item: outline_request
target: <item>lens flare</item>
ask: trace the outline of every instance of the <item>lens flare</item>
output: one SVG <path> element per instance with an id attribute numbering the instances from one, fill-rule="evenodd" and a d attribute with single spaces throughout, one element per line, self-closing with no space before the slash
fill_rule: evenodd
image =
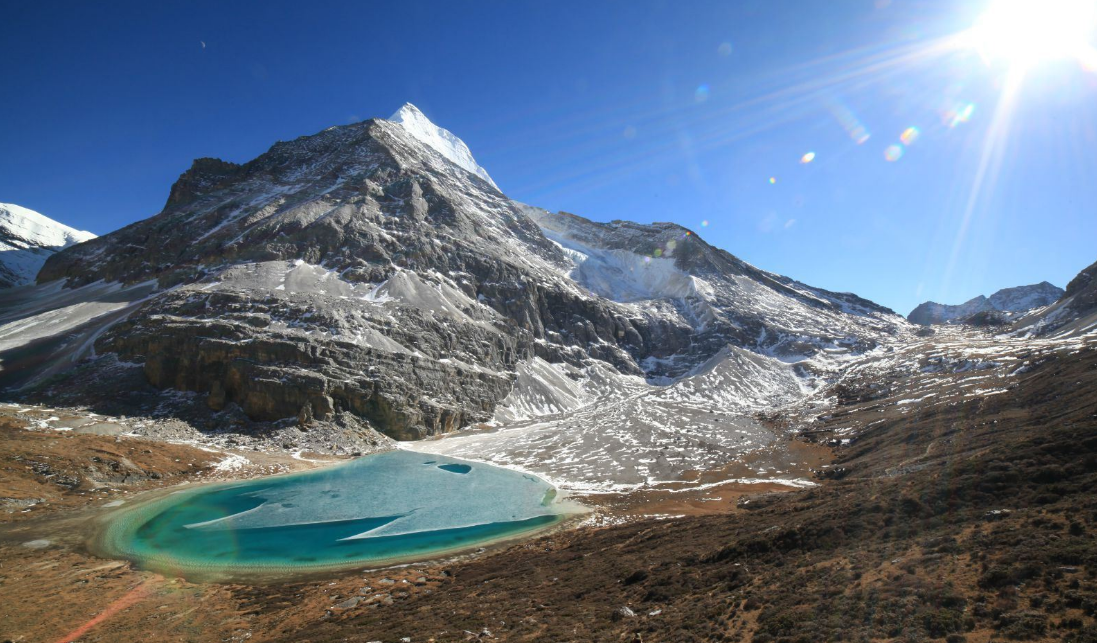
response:
<path id="1" fill-rule="evenodd" d="M 802 164 L 806 164 L 811 163 L 814 159 L 816 155 L 814 152 L 807 152 L 801 157 L 800 162 Z"/>
<path id="2" fill-rule="evenodd" d="M 702 228 L 703 227 L 707 227 L 709 225 L 709 221 L 708 220 L 703 220 L 701 223 Z"/>
<path id="3" fill-rule="evenodd" d="M 129 607 L 145 598 L 152 588 L 150 582 L 143 582 L 110 604 L 97 615 L 60 639 L 57 643 L 70 643 L 79 639 L 99 624 L 109 619 L 119 612 Z"/>
<path id="4" fill-rule="evenodd" d="M 889 146 L 885 149 L 884 156 L 887 161 L 892 162 L 898 161 L 903 156 L 904 150 L 903 146 L 898 144 L 894 144 Z"/>
<path id="5" fill-rule="evenodd" d="M 900 140 L 904 145 L 908 146 L 914 143 L 920 135 L 920 130 L 916 127 L 912 126 L 903 131 L 900 136 Z"/>
<path id="6" fill-rule="evenodd" d="M 974 113 L 975 107 L 975 103 L 966 103 L 945 112 L 942 119 L 949 128 L 954 128 L 961 124 L 969 121 Z"/>
<path id="7" fill-rule="evenodd" d="M 777 180 L 776 177 L 770 177 L 767 181 L 771 184 L 776 184 Z"/>
<path id="8" fill-rule="evenodd" d="M 831 113 L 847 133 L 847 135 L 859 145 L 869 140 L 871 135 L 867 127 L 861 122 L 853 111 L 848 106 L 836 101 L 831 104 L 829 109 Z"/>
<path id="9" fill-rule="evenodd" d="M 967 231 L 974 215 L 986 196 L 994 193 L 1009 137 L 1009 131 L 1017 98 L 1025 72 L 1024 68 L 1019 66 L 1011 69 L 1006 79 L 983 142 L 980 158 L 964 210 L 961 217 L 950 257 L 945 269 L 945 279 L 950 280 L 965 243 Z"/>
<path id="10" fill-rule="evenodd" d="M 696 88 L 694 94 L 694 98 L 695 102 L 700 103 L 705 102 L 709 98 L 710 90 L 709 86 L 706 84 L 702 84 Z"/>

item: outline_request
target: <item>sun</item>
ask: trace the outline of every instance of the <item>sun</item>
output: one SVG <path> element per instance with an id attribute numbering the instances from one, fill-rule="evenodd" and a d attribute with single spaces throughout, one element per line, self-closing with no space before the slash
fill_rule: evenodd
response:
<path id="1" fill-rule="evenodd" d="M 1097 22 L 1097 0 L 993 0 L 975 24 L 965 35 L 966 42 L 990 63 L 1000 62 L 1027 67 L 1047 61 L 1079 57 L 1092 50 L 1091 42 Z"/>

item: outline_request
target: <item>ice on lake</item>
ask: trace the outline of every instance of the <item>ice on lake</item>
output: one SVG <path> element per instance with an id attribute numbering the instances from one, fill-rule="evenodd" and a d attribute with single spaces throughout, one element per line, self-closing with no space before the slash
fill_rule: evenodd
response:
<path id="1" fill-rule="evenodd" d="M 396 451 L 357 459 L 345 464 L 318 470 L 183 491 L 113 517 L 102 541 L 107 552 L 139 562 L 150 568 L 184 573 L 218 571 L 230 575 L 267 570 L 318 569 L 352 565 L 359 562 L 398 561 L 453 551 L 557 523 L 564 512 L 552 485 L 532 475 L 484 464 L 406 451 Z"/>

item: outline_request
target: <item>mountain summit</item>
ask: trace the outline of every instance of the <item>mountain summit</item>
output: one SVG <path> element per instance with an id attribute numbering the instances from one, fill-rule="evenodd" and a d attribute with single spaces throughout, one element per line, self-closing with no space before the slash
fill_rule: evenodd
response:
<path id="1" fill-rule="evenodd" d="M 485 169 L 478 165 L 466 144 L 459 138 L 447 130 L 434 124 L 414 104 L 406 103 L 387 120 L 398 123 L 415 138 L 453 163 L 485 180 L 493 187 L 498 188 Z"/>

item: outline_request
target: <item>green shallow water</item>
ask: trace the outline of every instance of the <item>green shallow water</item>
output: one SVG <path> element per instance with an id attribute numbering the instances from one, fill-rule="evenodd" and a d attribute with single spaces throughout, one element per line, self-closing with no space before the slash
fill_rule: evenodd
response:
<path id="1" fill-rule="evenodd" d="M 537 477 L 497 467 L 405 451 L 397 451 L 365 457 L 329 468 L 288 475 L 187 489 L 112 514 L 92 547 L 107 555 L 131 560 L 143 567 L 174 575 L 238 578 L 257 575 L 330 570 L 363 564 L 392 563 L 432 557 L 527 533 L 555 524 L 564 517 L 553 487 Z"/>

